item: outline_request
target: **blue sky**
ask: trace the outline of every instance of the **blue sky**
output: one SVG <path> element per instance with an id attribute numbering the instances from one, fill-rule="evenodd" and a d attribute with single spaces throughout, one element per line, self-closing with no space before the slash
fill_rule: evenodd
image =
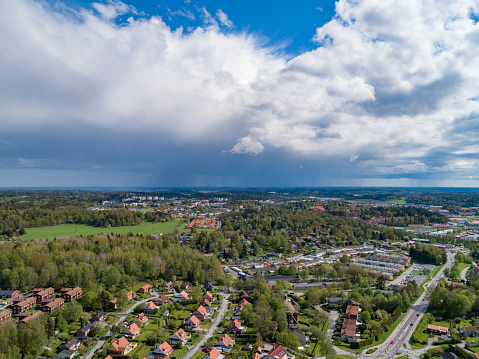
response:
<path id="1" fill-rule="evenodd" d="M 0 94 L 0 186 L 146 186 L 153 187 L 176 186 L 477 186 L 479 177 L 479 86 L 479 0 L 406 2 L 402 0 L 278 1 L 163 1 L 7 0 L 0 2 L 0 12 L 9 15 L 0 24 Z"/>

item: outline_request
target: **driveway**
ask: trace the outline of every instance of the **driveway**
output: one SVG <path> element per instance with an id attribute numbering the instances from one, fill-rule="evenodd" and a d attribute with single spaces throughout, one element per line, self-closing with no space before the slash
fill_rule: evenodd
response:
<path id="1" fill-rule="evenodd" d="M 221 293 L 222 298 L 222 302 L 221 307 L 218 313 L 218 315 L 214 320 L 211 326 L 202 338 L 194 345 L 190 349 L 183 357 L 183 359 L 188 359 L 193 357 L 201 348 L 205 344 L 208 339 L 212 337 L 222 319 L 223 319 L 228 307 L 228 303 L 227 299 L 229 296 L 229 294 Z"/>

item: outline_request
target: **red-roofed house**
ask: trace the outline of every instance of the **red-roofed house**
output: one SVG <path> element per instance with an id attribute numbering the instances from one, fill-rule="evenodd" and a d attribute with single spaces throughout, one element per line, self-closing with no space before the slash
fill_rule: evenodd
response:
<path id="1" fill-rule="evenodd" d="M 249 302 L 245 299 L 244 298 L 242 299 L 241 300 L 236 307 L 237 310 L 238 308 L 243 306 L 247 304 L 249 304 Z"/>
<path id="2" fill-rule="evenodd" d="M 443 334 L 448 335 L 449 333 L 449 331 L 447 327 L 443 327 L 438 325 L 428 324 L 427 331 L 427 333 L 432 334 L 441 335 Z"/>
<path id="3" fill-rule="evenodd" d="M 198 327 L 200 323 L 200 321 L 196 316 L 192 315 L 192 316 L 185 320 L 184 323 L 186 329 L 193 329 Z"/>
<path id="4" fill-rule="evenodd" d="M 212 294 L 208 291 L 207 291 L 203 294 L 202 298 L 205 299 L 205 298 L 209 300 L 211 301 L 209 302 L 214 302 L 214 298 Z"/>
<path id="5" fill-rule="evenodd" d="M 214 344 L 214 348 L 221 352 L 229 352 L 233 347 L 235 343 L 235 341 L 230 337 L 226 334 L 223 337 Z"/>
<path id="6" fill-rule="evenodd" d="M 188 300 L 188 294 L 184 291 L 182 291 L 174 297 L 173 301 L 178 302 L 182 302 Z"/>
<path id="7" fill-rule="evenodd" d="M 145 312 L 149 313 L 153 313 L 153 312 L 157 307 L 153 301 L 151 301 L 147 303 L 143 308 Z"/>
<path id="8" fill-rule="evenodd" d="M 239 321 L 235 319 L 235 320 L 232 321 L 225 330 L 225 333 L 230 334 L 237 335 L 242 334 L 246 331 L 246 327 L 242 325 Z"/>
<path id="9" fill-rule="evenodd" d="M 160 345 L 161 344 L 155 344 L 155 349 L 154 351 L 149 353 L 146 358 L 149 359 L 169 358 L 173 351 L 173 349 L 168 342 L 165 341 L 165 342 Z"/>
<path id="10" fill-rule="evenodd" d="M 140 335 L 140 330 L 138 326 L 134 323 L 130 323 L 122 332 L 122 334 L 125 336 L 133 339 Z"/>
<path id="11" fill-rule="evenodd" d="M 141 293 L 149 293 L 151 291 L 152 287 L 151 285 L 147 284 L 138 289 L 138 292 Z"/>
<path id="12" fill-rule="evenodd" d="M 127 292 L 128 301 L 129 299 L 130 301 L 134 299 L 133 298 L 136 296 L 136 292 L 135 292 L 131 290 L 132 291 Z"/>
<path id="13" fill-rule="evenodd" d="M 112 340 L 110 345 L 107 350 L 108 354 L 126 355 L 127 354 L 136 347 L 136 343 L 131 343 L 124 337 L 119 337 L 121 338 Z"/>
<path id="14" fill-rule="evenodd" d="M 202 359 L 221 359 L 225 357 L 215 348 L 212 348 L 209 353 L 203 356 Z"/>
<path id="15" fill-rule="evenodd" d="M 280 345 L 276 346 L 277 345 L 274 345 L 272 350 L 265 356 L 262 358 L 269 359 L 287 359 L 288 357 L 288 352 L 285 348 Z"/>
<path id="16" fill-rule="evenodd" d="M 139 313 L 135 318 L 144 325 L 148 324 L 148 317 L 143 313 Z"/>
<path id="17" fill-rule="evenodd" d="M 179 343 L 181 343 L 182 346 L 184 346 L 190 337 L 183 329 L 179 329 L 174 333 L 167 339 L 168 343 L 174 346 L 175 345 Z"/>
<path id="18" fill-rule="evenodd" d="M 201 305 L 191 314 L 202 320 L 208 317 L 209 317 L 209 313 L 207 312 L 206 308 Z"/>
<path id="19" fill-rule="evenodd" d="M 118 306 L 117 302 L 118 298 L 114 298 L 114 299 L 110 301 L 110 307 L 113 309 L 117 309 L 118 307 Z"/>
<path id="20" fill-rule="evenodd" d="M 166 295 L 162 294 L 160 296 L 156 297 L 153 301 L 156 305 L 160 305 L 167 304 L 169 300 L 169 299 Z"/>

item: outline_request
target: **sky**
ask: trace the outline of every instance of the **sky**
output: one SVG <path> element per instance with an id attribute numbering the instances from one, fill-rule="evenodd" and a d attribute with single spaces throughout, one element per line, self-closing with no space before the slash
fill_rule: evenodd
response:
<path id="1" fill-rule="evenodd" d="M 0 27 L 0 187 L 71 187 L 106 186 L 183 187 L 258 186 L 267 187 L 330 186 L 473 187 L 479 185 L 479 0 L 337 0 L 268 1 L 170 0 L 90 1 L 82 0 L 1 0 L 0 13 L 5 14 Z"/>

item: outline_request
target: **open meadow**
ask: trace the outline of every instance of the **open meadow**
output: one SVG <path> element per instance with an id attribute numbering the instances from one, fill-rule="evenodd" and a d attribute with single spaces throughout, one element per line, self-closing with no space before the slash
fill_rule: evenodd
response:
<path id="1" fill-rule="evenodd" d="M 95 227 L 79 224 L 65 224 L 56 226 L 29 228 L 26 229 L 26 234 L 22 235 L 21 238 L 26 241 L 47 238 L 77 236 L 81 235 L 85 236 L 90 235 L 94 235 L 104 233 L 111 233 L 126 234 L 130 232 L 146 235 L 147 234 L 164 233 L 173 232 L 175 228 L 185 231 L 187 230 L 180 228 L 181 223 L 179 219 L 177 219 L 163 223 L 158 223 L 144 222 L 138 225 L 106 228 Z"/>

